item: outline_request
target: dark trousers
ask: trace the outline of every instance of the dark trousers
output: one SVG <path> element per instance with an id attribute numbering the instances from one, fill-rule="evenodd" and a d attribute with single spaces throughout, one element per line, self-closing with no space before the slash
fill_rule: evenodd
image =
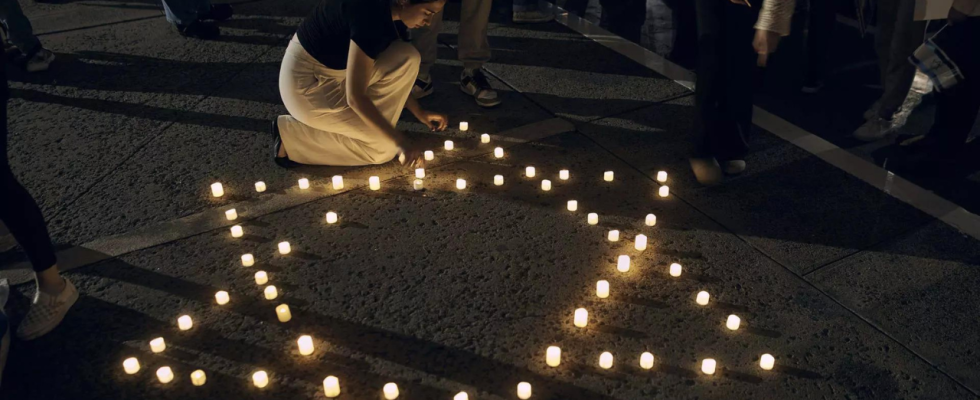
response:
<path id="1" fill-rule="evenodd" d="M 958 49 L 947 49 L 948 54 L 955 54 L 956 58 L 953 60 L 960 69 L 965 79 L 952 88 L 936 93 L 937 106 L 934 123 L 928 136 L 942 152 L 955 152 L 962 149 L 980 112 L 980 51 L 976 51 L 977 41 L 980 37 L 980 17 L 971 17 L 965 22 L 944 28 L 951 34 L 946 46 L 962 46 Z"/>
<path id="2" fill-rule="evenodd" d="M 646 0 L 599 0 L 602 7 L 600 19 L 600 26 L 614 34 L 636 43 L 640 43 L 642 28 L 646 18 Z"/>
<path id="3" fill-rule="evenodd" d="M 56 262 L 55 252 L 47 230 L 41 211 L 33 198 L 19 182 L 11 171 L 7 155 L 8 120 L 7 109 L 8 90 L 5 78 L 2 93 L 3 108 L 0 112 L 0 130 L 2 134 L 0 141 L 0 150 L 3 156 L 0 162 L 0 218 L 20 245 L 25 251 L 35 271 L 43 271 L 53 266 Z"/>
<path id="4" fill-rule="evenodd" d="M 814 82 L 824 79 L 827 72 L 827 62 L 829 58 L 830 45 L 833 38 L 833 31 L 836 24 L 836 2 L 832 0 L 809 0 L 806 41 L 807 45 L 807 81 Z"/>
<path id="5" fill-rule="evenodd" d="M 565 10 L 580 17 L 584 16 L 587 10 L 589 0 L 567 0 L 564 4 Z"/>
<path id="6" fill-rule="evenodd" d="M 753 93 L 756 74 L 756 56 L 752 43 L 755 31 L 754 26 L 758 16 L 758 9 L 736 5 L 724 0 L 696 0 L 696 7 L 698 26 L 698 48 L 697 77 L 695 99 L 697 114 L 695 121 L 695 131 L 700 142 L 699 157 L 714 157 L 721 161 L 743 159 L 748 150 L 748 140 L 752 125 Z"/>

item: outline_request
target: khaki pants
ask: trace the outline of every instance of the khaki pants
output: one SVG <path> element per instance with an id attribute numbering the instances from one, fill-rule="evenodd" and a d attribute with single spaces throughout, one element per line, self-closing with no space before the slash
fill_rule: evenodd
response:
<path id="1" fill-rule="evenodd" d="M 491 52 L 487 37 L 487 27 L 493 0 L 462 0 L 458 41 L 458 59 L 463 62 L 464 68 L 473 70 L 481 68 L 491 57 Z M 442 28 L 443 10 L 432 17 L 431 26 L 413 30 L 413 43 L 421 54 L 422 60 L 418 78 L 428 79 L 431 66 L 437 61 L 437 38 Z"/>
<path id="2" fill-rule="evenodd" d="M 304 50 L 298 39 L 294 36 L 287 49 L 281 67 L 279 83 L 281 97 L 290 115 L 278 116 L 279 132 L 289 159 L 301 164 L 343 166 L 381 164 L 389 161 L 398 155 L 399 149 L 395 142 L 382 133 L 372 130 L 348 104 L 345 85 L 346 71 L 328 69 Z M 375 61 L 375 70 L 369 83 L 368 94 L 381 113 L 394 126 L 397 122 L 408 98 L 417 75 L 420 61 L 419 52 L 410 44 L 396 39 Z"/>

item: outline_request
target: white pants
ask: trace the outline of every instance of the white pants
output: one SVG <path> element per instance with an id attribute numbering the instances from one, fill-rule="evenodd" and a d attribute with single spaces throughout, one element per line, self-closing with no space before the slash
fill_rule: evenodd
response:
<path id="1" fill-rule="evenodd" d="M 309 54 L 294 35 L 286 50 L 280 71 L 279 88 L 284 104 L 290 115 L 278 116 L 279 132 L 289 159 L 297 163 L 315 165 L 350 166 L 387 163 L 398 155 L 399 149 L 395 142 L 382 133 L 371 129 L 348 104 L 345 86 L 346 71 L 328 69 Z M 396 39 L 375 61 L 375 70 L 369 82 L 368 95 L 384 117 L 394 126 L 398 120 L 410 93 L 418 72 L 420 61 L 419 52 L 410 44 Z"/>

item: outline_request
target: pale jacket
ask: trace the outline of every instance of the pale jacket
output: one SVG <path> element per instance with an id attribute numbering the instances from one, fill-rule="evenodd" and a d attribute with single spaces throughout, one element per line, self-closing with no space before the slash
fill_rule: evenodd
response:
<path id="1" fill-rule="evenodd" d="M 763 0 L 762 7 L 755 29 L 775 32 L 783 36 L 789 36 L 791 28 L 791 21 L 795 8 L 796 0 Z M 960 1 L 971 1 L 975 2 L 980 0 L 957 0 Z M 820 1 L 831 1 L 829 0 L 817 0 Z"/>

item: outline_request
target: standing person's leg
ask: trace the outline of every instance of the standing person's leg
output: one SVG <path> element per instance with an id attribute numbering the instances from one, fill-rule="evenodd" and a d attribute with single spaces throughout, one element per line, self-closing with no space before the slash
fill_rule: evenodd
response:
<path id="1" fill-rule="evenodd" d="M 589 1 L 587 0 L 567 0 L 564 4 L 564 9 L 570 13 L 574 14 L 580 17 L 584 17 L 588 7 Z"/>
<path id="2" fill-rule="evenodd" d="M 167 20 L 174 25 L 180 34 L 184 36 L 202 39 L 212 39 L 220 35 L 219 27 L 205 20 L 226 20 L 232 16 L 232 8 L 229 4 L 212 5 L 210 0 L 162 0 Z"/>
<path id="3" fill-rule="evenodd" d="M 642 28 L 646 18 L 646 0 L 601 0 L 602 10 L 600 18 L 600 26 L 614 34 L 636 43 L 640 43 Z"/>
<path id="4" fill-rule="evenodd" d="M 536 23 L 547 22 L 553 19 L 554 15 L 550 12 L 543 11 L 540 1 L 543 0 L 513 0 L 513 8 L 512 21 L 515 23 Z"/>
<path id="5" fill-rule="evenodd" d="M 460 87 L 462 91 L 473 96 L 477 104 L 482 107 L 494 107 L 501 103 L 496 91 L 492 88 L 482 69 L 483 64 L 490 60 L 491 52 L 487 34 L 487 28 L 492 5 L 492 0 L 463 0 L 461 10 L 458 43 L 458 57 L 465 67 L 460 78 Z"/>
<path id="6" fill-rule="evenodd" d="M 412 92 L 416 99 L 419 99 L 430 95 L 434 89 L 430 72 L 431 68 L 437 60 L 438 36 L 441 31 L 444 12 L 443 10 L 432 16 L 431 21 L 429 26 L 416 29 L 412 31 L 412 43 L 421 55 L 421 64 L 419 70 L 418 77 Z"/>
<path id="7" fill-rule="evenodd" d="M 721 130 L 713 136 L 709 149 L 722 166 L 722 170 L 727 174 L 738 174 L 745 170 L 745 157 L 748 151 L 748 141 L 751 133 L 757 68 L 757 55 L 753 47 L 753 40 L 755 33 L 754 25 L 758 19 L 759 10 L 726 2 L 724 38 L 727 64 L 723 74 L 725 92 L 721 109 L 731 123 L 728 129 Z"/>
<path id="8" fill-rule="evenodd" d="M 802 89 L 806 93 L 816 93 L 823 85 L 823 81 L 827 72 L 827 62 L 829 58 L 830 44 L 833 38 L 836 15 L 835 2 L 831 0 L 810 0 L 808 13 L 807 44 L 807 73 L 806 80 Z"/>
<path id="9" fill-rule="evenodd" d="M 22 56 L 18 63 L 29 72 L 37 72 L 47 70 L 55 58 L 54 53 L 44 49 L 37 37 L 34 35 L 32 26 L 29 20 L 24 14 L 17 0 L 0 0 L 0 20 L 7 26 L 8 40 L 20 50 Z"/>
<path id="10" fill-rule="evenodd" d="M 698 52 L 696 72 L 697 76 L 695 95 L 694 143 L 696 147 L 690 161 L 692 169 L 698 181 L 703 184 L 717 184 L 723 178 L 720 167 L 709 148 L 714 136 L 723 129 L 731 129 L 731 122 L 727 120 L 720 107 L 724 91 L 724 70 L 726 66 L 723 15 L 724 10 L 722 2 L 715 0 L 695 0 L 697 24 L 697 42 Z"/>

